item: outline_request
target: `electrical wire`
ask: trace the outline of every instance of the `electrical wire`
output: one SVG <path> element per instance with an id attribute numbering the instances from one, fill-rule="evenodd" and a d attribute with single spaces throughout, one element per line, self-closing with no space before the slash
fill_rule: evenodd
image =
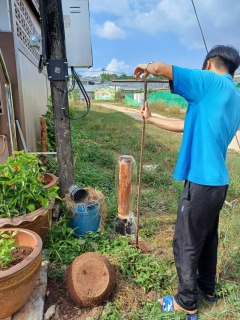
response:
<path id="1" fill-rule="evenodd" d="M 40 56 L 40 58 L 38 66 L 38 72 L 41 73 L 43 69 L 43 68 L 46 64 L 47 56 L 47 46 L 46 27 L 46 14 L 44 4 L 44 0 L 39 0 L 40 19 L 41 29 L 42 47 L 42 53 Z"/>
<path id="2" fill-rule="evenodd" d="M 208 54 L 208 51 L 206 43 L 202 29 L 200 24 L 196 10 L 194 3 L 194 2 L 195 1 L 191 0 L 194 10 L 196 18 L 198 22 L 199 27 L 202 35 L 203 41 L 207 52 Z M 240 149 L 240 144 L 237 137 L 237 134 L 235 135 L 236 139 L 239 149 Z"/>
<path id="3" fill-rule="evenodd" d="M 196 18 L 198 22 L 198 23 L 201 33 L 203 40 L 207 53 L 208 53 L 208 51 L 206 43 L 203 32 L 201 27 L 200 22 L 198 18 L 198 17 L 194 3 L 194 2 L 195 1 L 191 0 L 194 10 Z"/>
<path id="4" fill-rule="evenodd" d="M 82 115 L 82 116 L 74 118 L 68 115 L 66 112 L 64 105 L 62 105 L 62 109 L 65 116 L 70 119 L 73 120 L 79 120 L 84 118 L 85 117 L 86 117 L 90 110 L 90 100 L 88 95 L 77 73 L 74 68 L 75 67 L 71 67 L 71 69 L 72 75 L 76 82 L 78 86 L 84 97 L 85 103 L 86 101 L 87 108 L 85 114 Z M 65 94 L 66 96 L 66 93 Z"/>
<path id="5" fill-rule="evenodd" d="M 74 90 L 75 86 L 75 82 L 76 84 L 75 79 L 76 78 L 74 78 L 72 73 L 71 72 L 72 77 L 71 78 L 71 86 L 68 90 L 68 92 L 70 92 Z"/>
<path id="6" fill-rule="evenodd" d="M 66 111 L 65 104 L 66 96 L 68 91 L 67 88 L 67 80 L 65 80 L 65 88 L 64 90 L 60 88 L 55 84 L 53 80 L 50 81 L 53 86 L 58 90 L 63 93 L 61 109 L 63 113 L 68 119 L 73 120 L 79 120 L 84 118 L 85 117 L 86 117 L 90 110 L 90 101 L 89 97 L 86 92 L 84 87 L 82 84 L 78 75 L 73 67 L 71 67 L 71 69 L 73 76 L 79 87 L 84 97 L 85 102 L 86 100 L 87 107 L 86 111 L 82 116 L 78 117 L 75 118 L 70 116 Z"/>

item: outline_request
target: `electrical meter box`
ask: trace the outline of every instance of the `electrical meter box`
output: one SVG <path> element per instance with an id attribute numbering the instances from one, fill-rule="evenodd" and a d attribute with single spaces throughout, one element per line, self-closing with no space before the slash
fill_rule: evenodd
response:
<path id="1" fill-rule="evenodd" d="M 90 29 L 90 19 L 89 4 L 89 0 L 62 0 L 62 6 L 64 23 L 65 33 L 65 38 L 66 50 L 68 66 L 70 67 L 87 68 L 92 67 L 93 63 L 92 54 L 91 38 Z"/>

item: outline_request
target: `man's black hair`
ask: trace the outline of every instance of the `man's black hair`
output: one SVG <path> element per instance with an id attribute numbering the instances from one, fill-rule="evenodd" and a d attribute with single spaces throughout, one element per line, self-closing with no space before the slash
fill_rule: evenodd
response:
<path id="1" fill-rule="evenodd" d="M 218 45 L 214 47 L 208 52 L 208 53 L 204 61 L 202 69 L 204 70 L 206 67 L 207 62 L 210 58 L 214 58 L 214 61 L 215 67 L 219 69 L 224 68 L 229 74 L 233 75 L 236 70 L 239 66 L 240 64 L 240 60 L 239 51 L 233 47 L 228 45 L 227 46 L 223 45 Z"/>

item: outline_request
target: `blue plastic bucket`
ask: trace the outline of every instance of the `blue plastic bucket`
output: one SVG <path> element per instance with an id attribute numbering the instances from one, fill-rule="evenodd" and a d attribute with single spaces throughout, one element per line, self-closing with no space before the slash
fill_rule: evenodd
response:
<path id="1" fill-rule="evenodd" d="M 71 210 L 75 216 L 70 220 L 69 224 L 71 228 L 75 229 L 74 232 L 75 236 L 79 237 L 83 237 L 88 231 L 96 232 L 98 230 L 100 221 L 100 200 L 96 201 L 92 201 L 85 205 L 77 205 L 73 208 Z"/>

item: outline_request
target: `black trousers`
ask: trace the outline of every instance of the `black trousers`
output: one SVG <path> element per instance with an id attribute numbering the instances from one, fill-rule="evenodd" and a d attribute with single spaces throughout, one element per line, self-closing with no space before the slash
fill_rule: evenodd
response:
<path id="1" fill-rule="evenodd" d="M 191 311 L 197 309 L 197 300 L 198 296 L 197 287 L 211 296 L 214 292 L 217 261 L 218 233 L 219 214 L 226 197 L 228 186 L 205 186 L 186 181 L 179 203 L 175 230 L 173 242 L 173 250 L 178 277 L 179 279 L 178 292 L 174 297 L 176 302 L 185 309 Z"/>

